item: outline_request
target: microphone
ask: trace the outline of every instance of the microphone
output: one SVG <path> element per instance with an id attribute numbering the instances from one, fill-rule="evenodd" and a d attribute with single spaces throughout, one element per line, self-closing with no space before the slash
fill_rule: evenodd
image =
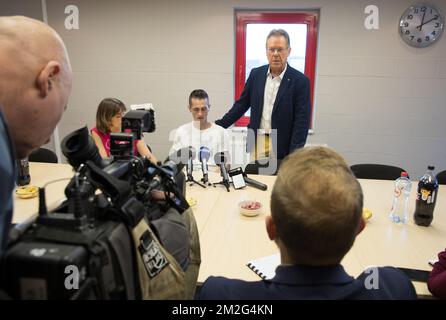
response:
<path id="1" fill-rule="evenodd" d="M 187 155 L 188 159 L 186 165 L 187 176 L 192 177 L 193 167 L 193 159 L 195 159 L 196 155 L 196 149 L 191 146 L 190 145 L 187 149 Z M 184 149 L 185 148 L 178 150 L 180 151 Z M 181 154 L 180 156 L 182 156 Z"/>
<path id="2" fill-rule="evenodd" d="M 208 162 L 210 155 L 210 151 L 208 147 L 204 146 L 202 146 L 201 148 L 200 146 L 199 159 L 200 163 L 201 161 L 203 176 L 202 180 L 204 183 L 208 183 Z"/>
<path id="3" fill-rule="evenodd" d="M 267 190 L 267 185 L 255 180 L 250 178 L 245 175 L 244 174 L 244 179 L 246 183 L 258 189 L 265 191 Z"/>
<path id="4" fill-rule="evenodd" d="M 189 182 L 198 184 L 199 185 L 204 188 L 206 187 L 193 179 L 193 159 L 195 159 L 196 155 L 196 149 L 191 146 L 188 147 L 182 148 L 173 153 L 169 156 L 169 160 L 170 160 L 176 163 L 178 167 L 178 171 L 182 170 L 183 167 L 186 166 L 187 178 L 185 182 Z"/>
<path id="5" fill-rule="evenodd" d="M 227 152 L 219 152 L 215 154 L 214 159 L 215 163 L 220 166 L 221 177 L 222 175 L 223 179 L 221 183 L 222 184 L 225 186 L 228 192 L 230 191 L 229 188 L 229 180 L 227 171 L 225 165 L 226 162 L 228 157 Z"/>
<path id="6" fill-rule="evenodd" d="M 187 162 L 186 167 L 187 174 L 188 176 L 192 176 L 193 170 L 193 161 L 192 157 L 190 157 Z"/>
<path id="7" fill-rule="evenodd" d="M 178 170 L 178 172 L 182 170 L 186 164 L 187 168 L 188 173 L 189 172 L 189 168 L 190 160 L 194 158 L 195 158 L 196 153 L 194 148 L 190 146 L 189 147 L 185 147 L 173 152 L 173 153 L 169 155 L 165 162 L 170 161 L 174 162 L 177 166 Z"/>

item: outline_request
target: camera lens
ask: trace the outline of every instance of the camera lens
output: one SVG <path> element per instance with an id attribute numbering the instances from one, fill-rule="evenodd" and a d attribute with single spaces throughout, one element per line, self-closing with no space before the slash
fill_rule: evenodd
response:
<path id="1" fill-rule="evenodd" d="M 96 165 L 101 166 L 102 160 L 97 147 L 94 142 L 94 140 L 90 137 L 87 126 L 84 127 L 76 130 L 65 137 L 61 143 L 62 152 L 67 159 L 67 160 L 74 168 L 78 168 L 82 164 L 89 160 L 93 161 Z"/>

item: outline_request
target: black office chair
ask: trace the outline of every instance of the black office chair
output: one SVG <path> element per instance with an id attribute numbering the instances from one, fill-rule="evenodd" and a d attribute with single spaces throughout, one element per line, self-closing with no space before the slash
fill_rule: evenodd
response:
<path id="1" fill-rule="evenodd" d="M 387 165 L 377 164 L 356 164 L 351 166 L 351 169 L 355 175 L 359 179 L 366 179 L 389 180 L 395 180 L 401 176 L 401 171 L 407 171 L 399 167 Z"/>
<path id="2" fill-rule="evenodd" d="M 54 163 L 58 163 L 58 158 L 56 154 L 52 151 L 48 149 L 43 148 L 39 148 L 31 153 L 27 159 L 31 162 L 37 162 Z"/>
<path id="3" fill-rule="evenodd" d="M 245 170 L 244 168 L 244 173 L 258 175 L 261 170 L 260 174 L 273 175 L 277 175 L 281 162 L 282 161 L 278 159 L 276 168 L 274 168 L 273 172 L 262 172 L 264 171 L 259 169 L 264 168 L 268 168 L 269 164 L 269 162 L 265 163 L 262 160 L 260 164 L 257 160 L 246 165 Z"/>
<path id="4" fill-rule="evenodd" d="M 446 170 L 442 170 L 444 171 L 439 172 L 436 176 L 437 179 L 439 184 L 444 184 L 442 185 L 446 184 Z"/>

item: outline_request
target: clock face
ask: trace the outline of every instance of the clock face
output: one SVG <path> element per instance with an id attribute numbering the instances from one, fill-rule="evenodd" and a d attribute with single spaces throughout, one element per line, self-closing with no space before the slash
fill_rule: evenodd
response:
<path id="1" fill-rule="evenodd" d="M 422 4 L 418 4 L 408 8 L 403 14 L 400 19 L 399 28 L 400 34 L 404 41 L 408 44 L 415 47 L 426 47 L 432 44 L 439 39 L 443 30 L 444 23 L 443 22 L 443 18 L 437 10 L 431 6 Z"/>

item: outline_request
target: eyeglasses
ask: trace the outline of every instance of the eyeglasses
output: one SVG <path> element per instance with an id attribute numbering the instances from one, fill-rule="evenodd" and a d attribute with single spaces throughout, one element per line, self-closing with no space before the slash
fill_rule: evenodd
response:
<path id="1" fill-rule="evenodd" d="M 201 111 L 202 113 L 203 111 L 203 113 L 208 111 L 209 109 L 210 108 L 206 106 L 204 107 L 200 107 L 202 108 L 196 107 L 190 109 L 190 110 L 195 113 L 197 113 Z"/>
<path id="2" fill-rule="evenodd" d="M 279 54 L 281 54 L 285 52 L 288 48 L 267 48 L 268 53 L 273 54 L 275 54 L 277 52 Z"/>

